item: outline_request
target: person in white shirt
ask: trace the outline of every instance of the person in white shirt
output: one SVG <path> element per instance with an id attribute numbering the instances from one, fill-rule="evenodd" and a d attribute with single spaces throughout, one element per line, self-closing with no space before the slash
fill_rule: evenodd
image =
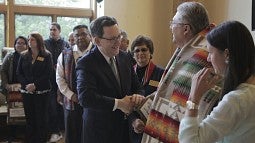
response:
<path id="1" fill-rule="evenodd" d="M 179 143 L 212 143 L 216 142 L 225 143 L 253 143 L 255 135 L 255 100 L 254 96 L 255 90 L 255 49 L 253 39 L 248 29 L 241 23 L 237 21 L 229 21 L 221 24 L 210 32 L 207 36 L 207 46 L 209 53 L 207 60 L 212 63 L 213 68 L 205 68 L 201 70 L 193 77 L 190 95 L 187 103 L 187 107 L 184 118 L 181 120 L 179 132 Z M 215 86 L 215 84 L 223 80 L 224 84 L 222 91 L 222 98 L 218 104 L 208 116 L 200 122 L 198 122 L 198 111 L 200 107 L 201 99 L 202 95 L 209 89 Z"/>
<path id="2" fill-rule="evenodd" d="M 75 70 L 76 64 L 80 57 L 81 57 L 87 53 L 92 47 L 92 45 L 91 38 L 89 34 L 88 27 L 85 25 L 78 25 L 73 28 L 73 36 L 75 41 L 75 45 L 68 49 L 63 50 L 61 54 L 59 55 L 57 64 L 56 75 L 56 80 L 60 91 L 64 96 L 63 101 L 64 111 L 65 133 L 65 143 L 80 143 L 81 141 L 82 125 L 82 116 L 83 110 L 81 106 L 79 105 L 76 87 L 76 77 Z"/>

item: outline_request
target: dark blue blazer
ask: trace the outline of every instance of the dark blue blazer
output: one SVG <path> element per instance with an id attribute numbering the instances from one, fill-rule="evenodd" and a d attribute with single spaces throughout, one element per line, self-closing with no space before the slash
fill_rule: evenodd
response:
<path id="1" fill-rule="evenodd" d="M 117 66 L 120 78 L 120 86 L 118 83 L 110 66 L 102 55 L 97 47 L 96 47 L 78 61 L 76 69 L 77 79 L 77 84 L 78 98 L 80 103 L 84 109 L 83 118 L 84 122 L 83 129 L 83 143 L 129 143 L 128 122 L 124 117 L 124 113 L 119 110 L 112 111 L 115 103 L 115 98 L 120 99 L 127 95 L 138 94 L 143 94 L 144 92 L 140 83 L 135 73 L 130 59 L 127 53 L 120 51 L 120 53 L 116 56 Z"/>
<path id="2" fill-rule="evenodd" d="M 19 81 L 21 84 L 21 89 L 25 90 L 26 85 L 32 83 L 34 83 L 36 87 L 36 91 L 42 91 L 51 89 L 50 76 L 53 72 L 53 68 L 52 61 L 51 53 L 47 52 L 43 55 L 40 51 L 37 58 L 33 64 L 32 63 L 32 55 L 30 51 L 28 50 L 21 54 L 17 68 L 17 73 Z"/>

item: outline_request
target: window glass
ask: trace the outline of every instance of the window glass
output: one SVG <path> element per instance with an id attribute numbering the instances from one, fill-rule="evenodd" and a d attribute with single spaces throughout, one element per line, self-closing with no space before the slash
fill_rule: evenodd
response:
<path id="1" fill-rule="evenodd" d="M 35 31 L 40 33 L 43 37 L 45 39 L 49 37 L 49 25 L 51 22 L 51 17 L 49 16 L 44 16 L 26 15 L 15 15 L 15 35 L 16 37 L 21 35 L 27 37 L 30 33 Z"/>
<path id="2" fill-rule="evenodd" d="M 5 31 L 4 26 L 5 28 L 4 23 L 4 14 L 1 14 L 0 12 L 0 32 L 1 30 L 0 35 L 0 49 L 2 49 L 5 45 L 4 40 L 5 42 L 5 37 L 4 34 L 5 36 Z M 1 51 L 0 53 L 1 55 Z"/>
<path id="3" fill-rule="evenodd" d="M 0 63 L 2 63 L 2 58 L 3 60 L 2 54 L 2 50 L 5 45 L 5 42 L 4 44 L 5 40 L 5 36 L 3 35 L 5 35 L 5 31 L 4 26 L 5 28 L 4 23 L 4 14 L 1 14 L 0 12 L 0 31 L 3 31 L 1 32 L 0 33 Z"/>
<path id="4" fill-rule="evenodd" d="M 72 32 L 74 26 L 78 25 L 79 24 L 84 24 L 88 26 L 89 26 L 89 22 L 90 22 L 89 18 L 81 18 L 65 17 L 57 17 L 57 23 L 59 23 L 61 27 L 61 37 L 65 39 L 67 42 L 68 38 L 68 34 L 71 32 Z"/>
<path id="5" fill-rule="evenodd" d="M 62 7 L 67 7 L 84 8 L 90 8 L 90 1 L 92 0 L 15 0 L 15 4 L 19 4 L 32 5 L 49 6 Z"/>
<path id="6" fill-rule="evenodd" d="M 4 1 L 5 0 L 0 0 L 0 3 L 3 3 Z"/>

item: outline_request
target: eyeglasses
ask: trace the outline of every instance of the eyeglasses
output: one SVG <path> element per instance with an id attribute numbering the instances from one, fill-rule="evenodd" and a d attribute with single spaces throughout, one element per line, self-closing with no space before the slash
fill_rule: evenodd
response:
<path id="1" fill-rule="evenodd" d="M 175 25 L 189 25 L 190 27 L 190 24 L 179 22 L 170 21 L 169 24 L 170 28 L 174 27 L 172 26 Z"/>
<path id="2" fill-rule="evenodd" d="M 148 48 L 140 48 L 142 49 L 137 49 L 133 50 L 133 53 L 139 53 L 141 50 L 141 52 L 145 52 L 149 50 Z"/>
<path id="3" fill-rule="evenodd" d="M 90 34 L 83 32 L 85 33 L 75 34 L 74 36 L 75 38 L 82 37 L 86 37 Z"/>
<path id="4" fill-rule="evenodd" d="M 99 38 L 107 40 L 111 42 L 112 43 L 116 43 L 116 42 L 121 40 L 123 36 L 121 35 L 117 35 L 119 36 L 111 38 L 99 37 Z"/>
<path id="5" fill-rule="evenodd" d="M 16 45 L 26 45 L 26 43 L 22 42 L 17 42 Z"/>

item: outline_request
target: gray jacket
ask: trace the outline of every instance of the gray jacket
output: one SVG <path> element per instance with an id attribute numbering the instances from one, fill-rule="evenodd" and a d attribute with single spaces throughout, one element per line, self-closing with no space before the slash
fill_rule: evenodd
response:
<path id="1" fill-rule="evenodd" d="M 14 52 L 10 52 L 12 53 L 7 54 L 3 60 L 3 62 L 1 68 L 1 88 L 2 88 L 4 93 L 6 93 L 6 89 L 5 88 L 6 84 L 10 84 L 13 83 L 13 64 Z"/>

